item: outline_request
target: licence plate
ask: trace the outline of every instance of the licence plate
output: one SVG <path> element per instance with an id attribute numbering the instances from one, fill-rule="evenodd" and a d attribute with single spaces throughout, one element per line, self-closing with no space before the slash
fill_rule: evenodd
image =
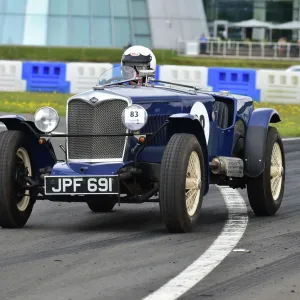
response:
<path id="1" fill-rule="evenodd" d="M 74 195 L 101 194 L 119 194 L 119 184 L 117 174 L 112 176 L 45 176 L 44 182 L 45 190 L 45 195 L 57 195 L 70 194 Z"/>

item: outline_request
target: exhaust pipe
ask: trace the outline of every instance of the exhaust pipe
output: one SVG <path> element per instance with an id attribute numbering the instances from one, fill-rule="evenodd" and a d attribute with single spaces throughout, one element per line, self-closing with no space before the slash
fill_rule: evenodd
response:
<path id="1" fill-rule="evenodd" d="M 213 173 L 217 175 L 225 175 L 229 177 L 243 177 L 244 175 L 243 170 L 244 172 L 244 164 L 242 159 L 233 157 L 228 157 L 218 156 L 220 157 L 215 157 L 209 164 L 210 167 L 212 172 Z"/>

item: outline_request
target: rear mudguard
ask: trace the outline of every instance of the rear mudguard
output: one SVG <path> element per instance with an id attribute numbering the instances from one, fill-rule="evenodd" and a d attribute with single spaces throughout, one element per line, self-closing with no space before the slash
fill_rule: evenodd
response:
<path id="1" fill-rule="evenodd" d="M 39 181 L 39 169 L 44 168 L 49 166 L 52 167 L 57 161 L 56 155 L 50 140 L 45 144 L 41 145 L 39 143 L 39 137 L 36 133 L 43 134 L 36 127 L 33 121 L 27 121 L 24 117 L 16 115 L 5 115 L 0 117 L 0 122 L 4 124 L 8 130 L 16 130 L 21 131 L 25 134 L 29 141 L 31 148 L 32 157 L 31 158 L 34 170 L 35 170 L 35 179 Z"/>
<path id="2" fill-rule="evenodd" d="M 273 109 L 269 108 L 260 108 L 253 111 L 247 126 L 245 141 L 244 160 L 244 174 L 249 177 L 254 178 L 260 176 L 264 169 L 265 165 L 265 152 L 266 144 L 268 129 L 270 123 L 276 123 L 281 121 L 280 117 L 277 111 Z"/>
<path id="3" fill-rule="evenodd" d="M 204 195 L 206 195 L 209 189 L 209 180 L 210 180 L 209 176 L 210 172 L 209 173 L 208 154 L 208 144 L 207 146 L 208 137 L 202 125 L 204 121 L 196 115 L 183 113 L 175 114 L 169 117 L 169 123 L 167 129 L 167 135 L 169 139 L 173 134 L 178 133 L 187 133 L 194 134 L 197 138 L 202 148 L 204 158 L 205 168 L 205 180 L 206 184 L 205 187 Z M 209 122 L 208 117 L 204 122 Z"/>

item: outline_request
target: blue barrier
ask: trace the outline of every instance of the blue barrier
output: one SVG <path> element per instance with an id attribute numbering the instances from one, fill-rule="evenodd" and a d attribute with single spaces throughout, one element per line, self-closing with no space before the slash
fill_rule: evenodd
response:
<path id="1" fill-rule="evenodd" d="M 160 79 L 160 66 L 158 65 L 157 64 L 156 69 L 155 79 L 158 80 Z"/>
<path id="2" fill-rule="evenodd" d="M 113 70 L 112 68 L 113 72 L 112 77 L 121 76 L 121 71 L 120 73 L 121 69 L 117 67 L 120 67 L 120 64 L 113 64 Z"/>
<path id="3" fill-rule="evenodd" d="M 66 80 L 66 69 L 67 71 L 66 63 L 60 62 L 23 62 L 22 71 L 22 79 L 26 81 L 26 91 L 33 92 L 31 91 L 47 92 L 70 93 L 71 82 Z M 256 78 L 257 74 L 255 69 L 231 68 L 212 67 L 208 69 L 208 74 L 207 85 L 213 88 L 214 91 L 227 90 L 233 94 L 246 95 L 252 97 L 253 100 L 260 101 L 261 93 L 260 89 L 256 89 Z M 121 64 L 113 64 L 113 72 L 112 76 L 120 76 L 118 67 Z M 162 66 L 157 65 L 155 79 L 160 80 L 160 67 Z"/>
<path id="4" fill-rule="evenodd" d="M 26 91 L 31 92 L 51 92 L 66 93 L 70 93 L 70 82 L 66 82 L 66 64 L 58 62 L 23 62 L 22 79 L 26 81 Z"/>
<path id="5" fill-rule="evenodd" d="M 236 94 L 250 96 L 254 100 L 260 102 L 260 90 L 256 90 L 256 70 L 252 69 L 232 68 L 221 68 L 213 67 L 208 69 L 208 85 L 213 87 L 214 92 L 218 92 L 221 90 L 226 90 L 233 94 Z"/>

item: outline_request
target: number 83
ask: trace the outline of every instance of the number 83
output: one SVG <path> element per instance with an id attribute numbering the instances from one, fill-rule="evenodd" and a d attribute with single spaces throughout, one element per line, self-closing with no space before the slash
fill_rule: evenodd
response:
<path id="1" fill-rule="evenodd" d="M 138 111 L 131 111 L 130 113 L 130 117 L 138 117 Z"/>

